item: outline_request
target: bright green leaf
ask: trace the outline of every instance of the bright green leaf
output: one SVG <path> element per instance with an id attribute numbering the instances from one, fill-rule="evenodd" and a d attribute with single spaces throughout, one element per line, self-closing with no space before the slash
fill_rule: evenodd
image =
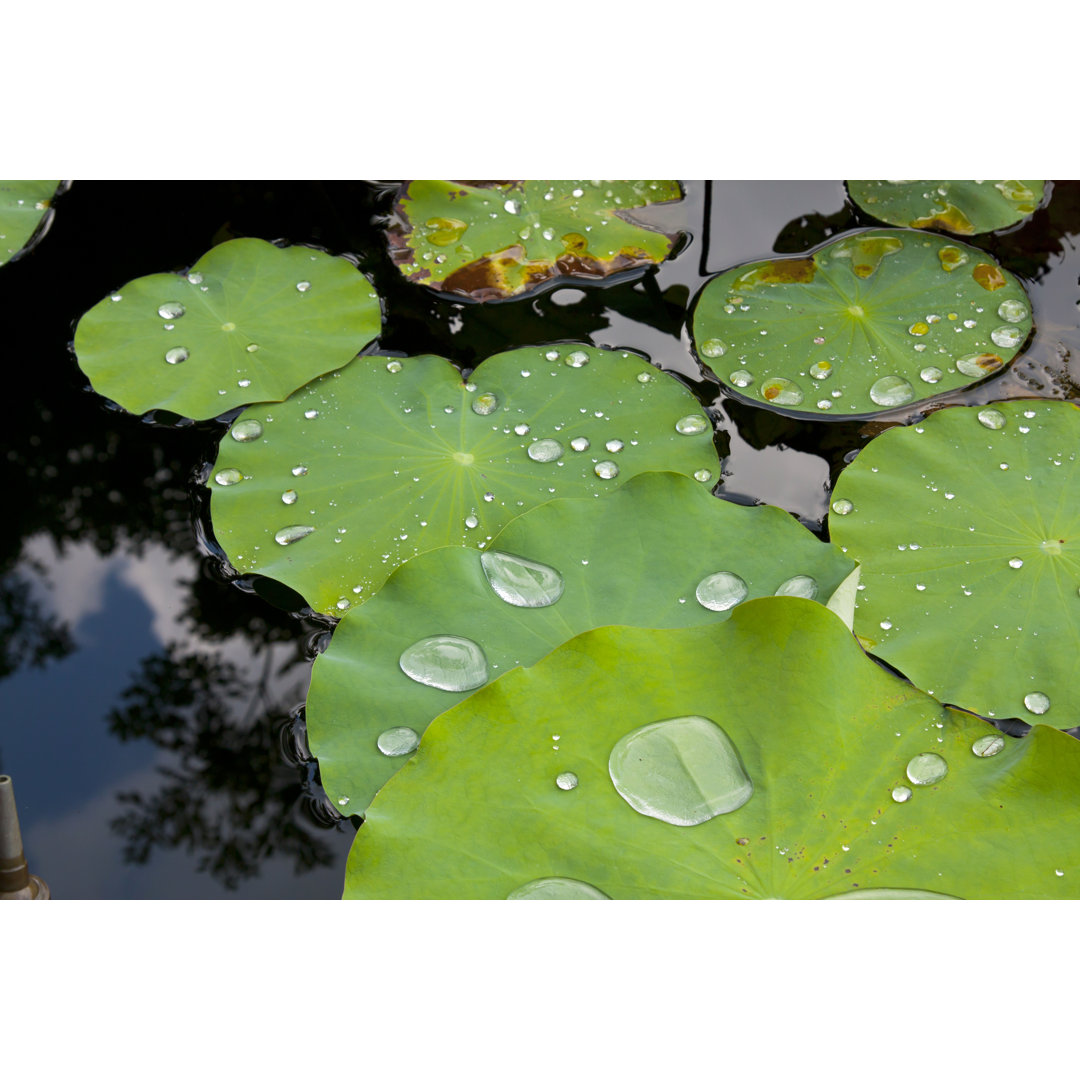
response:
<path id="1" fill-rule="evenodd" d="M 1043 198 L 1045 180 L 974 180 L 860 181 L 850 180 L 847 184 L 851 197 L 859 207 L 876 218 L 889 224 L 924 229 L 936 229 L 967 236 L 998 230 L 1017 223 L 1034 212 Z"/>
<path id="2" fill-rule="evenodd" d="M 13 259 L 28 245 L 49 213 L 51 200 L 56 193 L 60 182 L 55 180 L 39 180 L 35 181 L 0 181 L 0 266 Z"/>
<path id="3" fill-rule="evenodd" d="M 755 401 L 788 410 L 819 415 L 863 415 L 893 409 L 969 385 L 1002 370 L 1022 348 L 1032 327 L 1030 303 L 1020 283 L 982 251 L 928 234 L 891 230 L 871 230 L 839 237 L 810 255 L 739 266 L 712 279 L 701 291 L 692 317 L 696 354 L 727 386 Z"/>
<path id="4" fill-rule="evenodd" d="M 862 584 L 854 628 L 880 656 L 937 698 L 984 715 L 1046 722 L 1062 728 L 1080 725 L 1080 685 L 1075 675 L 1080 646 L 1080 410 L 1071 403 L 1031 400 L 938 410 L 916 427 L 892 428 L 873 440 L 841 475 L 834 491 L 830 524 L 833 539 L 861 564 Z"/>
<path id="5" fill-rule="evenodd" d="M 517 664 L 529 665 L 580 631 L 611 624 L 676 628 L 726 620 L 731 609 L 710 609 L 697 600 L 698 585 L 719 572 L 737 574 L 748 598 L 795 590 L 825 603 L 853 568 L 852 562 L 776 507 L 745 507 L 714 498 L 702 483 L 669 472 L 641 474 L 603 500 L 559 498 L 513 520 L 482 553 L 472 549 L 446 548 L 426 553 L 400 567 L 377 594 L 342 620 L 328 649 L 315 660 L 307 706 L 308 743 L 319 760 L 322 785 L 343 813 L 362 814 L 379 787 L 407 760 L 398 740 L 380 753 L 380 738 L 390 729 L 409 728 L 418 738 L 433 718 L 462 699 L 462 694 L 419 683 L 404 673 L 398 659 L 416 642 L 436 634 L 465 638 L 481 647 L 492 680 Z M 554 572 L 527 566 L 520 589 L 513 579 L 522 572 L 514 557 Z M 522 600 L 546 603 L 537 607 L 519 606 Z"/>
<path id="6" fill-rule="evenodd" d="M 512 518 L 557 496 L 604 495 L 639 472 L 663 470 L 719 476 L 709 417 L 683 384 L 630 353 L 567 343 L 520 349 L 486 359 L 463 384 L 460 373 L 447 361 L 431 356 L 397 359 L 370 356 L 309 385 L 281 405 L 252 407 L 240 415 L 222 444 L 210 480 L 214 534 L 238 569 L 278 579 L 302 594 L 315 609 L 336 615 L 375 592 L 396 566 L 428 549 L 445 546 L 481 548 Z"/>
<path id="7" fill-rule="evenodd" d="M 726 623 L 689 629 L 600 628 L 572 640 L 532 667 L 512 671 L 432 722 L 416 755 L 378 794 L 349 854 L 345 893 L 350 898 L 503 898 L 531 883 L 556 878 L 582 883 L 611 898 L 826 898 L 870 889 L 917 890 L 961 898 L 1080 898 L 1080 743 L 1060 732 L 1039 725 L 1025 740 L 1002 736 L 978 717 L 945 707 L 868 659 L 839 620 L 821 606 L 794 598 L 767 598 L 740 605 Z"/>
<path id="8" fill-rule="evenodd" d="M 81 318 L 73 342 L 79 363 L 97 391 L 135 414 L 161 408 L 193 419 L 207 419 L 256 401 L 279 401 L 315 377 L 344 366 L 380 332 L 380 302 L 370 283 L 348 260 L 305 247 L 278 247 L 260 239 L 242 238 L 222 243 L 203 256 L 186 275 L 167 273 L 138 278 L 103 300 Z"/>
<path id="9" fill-rule="evenodd" d="M 429 287 L 483 301 L 518 295 L 558 276 L 592 279 L 663 261 L 671 252 L 676 238 L 637 223 L 630 215 L 644 206 L 681 199 L 682 193 L 677 181 L 514 181 L 481 186 L 444 181 L 415 180 L 403 186 L 395 206 L 397 220 L 388 233 L 392 254 L 406 278 Z"/>

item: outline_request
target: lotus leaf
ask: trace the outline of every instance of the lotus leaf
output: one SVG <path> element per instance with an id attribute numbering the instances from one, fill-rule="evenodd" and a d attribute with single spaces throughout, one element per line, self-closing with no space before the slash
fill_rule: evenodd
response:
<path id="1" fill-rule="evenodd" d="M 901 181 L 852 181 L 846 182 L 852 198 L 859 207 L 874 217 L 889 224 L 916 228 L 935 229 L 966 236 L 990 232 L 1016 224 L 1036 210 L 1044 195 L 1045 182 L 1041 180 L 954 181 L 938 180 Z"/>
<path id="2" fill-rule="evenodd" d="M 432 355 L 403 359 L 371 355 L 309 385 L 280 406 L 255 406 L 240 415 L 221 445 L 211 479 L 211 514 L 216 537 L 238 569 L 275 578 L 301 593 L 316 610 L 336 615 L 375 592 L 397 565 L 429 549 L 445 546 L 483 548 L 510 519 L 557 496 L 604 495 L 639 472 L 664 470 L 715 477 L 720 471 L 709 419 L 684 385 L 631 353 L 566 343 L 508 351 L 485 360 L 466 382 L 450 363 Z"/>
<path id="3" fill-rule="evenodd" d="M 530 668 L 516 668 L 432 722 L 416 755 L 377 795 L 350 852 L 344 895 L 351 898 L 478 898 L 587 896 L 594 898 L 829 898 L 869 890 L 915 890 L 958 898 L 1080 898 L 1080 744 L 1066 734 L 1039 725 L 1023 740 L 1001 735 L 985 720 L 946 707 L 871 661 L 835 615 L 801 598 L 775 597 L 746 602 L 725 623 L 684 629 L 599 628 L 573 639 Z"/>
<path id="4" fill-rule="evenodd" d="M 776 507 L 746 507 L 716 499 L 698 481 L 669 473 L 647 473 L 634 478 L 605 499 L 556 499 L 513 520 L 482 554 L 474 549 L 446 548 L 428 552 L 400 566 L 376 595 L 342 619 L 327 650 L 315 660 L 307 706 L 307 733 L 312 752 L 319 758 L 323 788 L 346 813 L 362 814 L 377 789 L 408 759 L 395 744 L 395 754 L 380 752 L 380 737 L 390 729 L 407 728 L 419 736 L 435 716 L 460 701 L 463 695 L 416 681 L 404 673 L 398 659 L 416 642 L 437 634 L 469 639 L 481 647 L 491 679 L 514 666 L 531 664 L 561 643 L 586 629 L 609 624 L 660 627 L 692 626 L 724 620 L 731 613 L 703 589 L 697 599 L 700 584 L 718 573 L 737 574 L 737 590 L 723 597 L 734 606 L 742 589 L 748 598 L 795 590 L 825 603 L 855 565 Z"/>
<path id="5" fill-rule="evenodd" d="M 841 236 L 808 255 L 745 265 L 728 270 L 704 285 L 692 316 L 697 356 L 729 387 L 755 401 L 792 411 L 822 415 L 863 415 L 893 409 L 969 385 L 1002 370 L 1022 348 L 1032 327 L 1030 303 L 1020 283 L 982 251 L 928 234 L 896 230 L 870 230 Z"/>
<path id="6" fill-rule="evenodd" d="M 33 181 L 0 181 L 0 266 L 13 259 L 28 246 L 49 213 L 51 200 L 57 191 L 60 182 L 55 180 Z"/>
<path id="7" fill-rule="evenodd" d="M 463 184 L 447 181 L 415 180 L 402 186 L 395 208 L 398 219 L 387 233 L 392 255 L 407 278 L 435 289 L 483 301 L 512 297 L 560 276 L 591 279 L 663 261 L 671 252 L 676 238 L 635 222 L 630 215 L 634 209 L 683 197 L 677 181 L 524 181 Z"/>
<path id="8" fill-rule="evenodd" d="M 256 401 L 280 401 L 315 377 L 344 366 L 380 332 L 380 302 L 370 283 L 349 261 L 304 246 L 280 247 L 256 238 L 241 238 L 220 244 L 202 257 L 187 274 L 164 273 L 135 279 L 99 303 L 82 317 L 76 330 L 74 346 L 81 367 L 96 390 L 135 414 L 158 408 L 196 419 L 207 419 Z"/>
<path id="9" fill-rule="evenodd" d="M 1080 725 L 1080 688 L 1076 676 L 1080 642 L 1080 409 L 1069 403 L 1033 400 L 939 410 L 915 427 L 890 429 L 871 442 L 841 475 L 835 489 L 830 518 L 833 539 L 862 564 L 863 591 L 858 598 L 855 628 L 877 654 L 938 698 L 984 715 L 1046 722 L 1062 728 Z"/>

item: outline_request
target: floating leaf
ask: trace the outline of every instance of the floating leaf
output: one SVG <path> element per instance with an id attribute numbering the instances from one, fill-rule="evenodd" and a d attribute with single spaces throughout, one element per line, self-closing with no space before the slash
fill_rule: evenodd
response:
<path id="1" fill-rule="evenodd" d="M 518 664 L 529 665 L 578 632 L 608 624 L 668 627 L 700 625 L 727 619 L 732 608 L 717 605 L 716 577 L 726 575 L 748 598 L 791 591 L 826 602 L 855 565 L 776 507 L 745 507 L 714 498 L 700 482 L 666 472 L 638 476 L 603 500 L 559 498 L 513 520 L 484 551 L 447 547 L 421 555 L 398 568 L 377 595 L 342 619 L 327 650 L 315 660 L 307 706 L 307 732 L 326 792 L 345 813 L 362 814 L 379 787 L 407 760 L 394 739 L 389 753 L 380 745 L 387 730 L 403 728 L 419 737 L 433 718 L 462 699 L 460 695 L 417 680 L 417 665 L 404 659 L 415 644 L 438 636 L 473 642 L 486 660 L 486 683 Z M 460 645 L 434 655 L 428 650 L 429 670 L 454 680 L 462 673 Z M 734 605 L 738 592 L 728 589 L 726 596 Z"/>
<path id="2" fill-rule="evenodd" d="M 839 237 L 809 255 L 738 266 L 709 281 L 700 293 L 692 320 L 697 355 L 726 385 L 754 400 L 788 410 L 819 415 L 862 415 L 889 410 L 967 386 L 1002 370 L 1022 348 L 1032 327 L 1030 304 L 1020 283 L 982 251 L 926 234 L 893 230 L 870 230 Z"/>
<path id="3" fill-rule="evenodd" d="M 34 181 L 0 181 L 0 266 L 13 259 L 29 245 L 49 215 L 51 202 L 61 182 L 54 180 L 38 180 Z"/>
<path id="4" fill-rule="evenodd" d="M 629 213 L 647 205 L 678 200 L 683 196 L 677 181 L 538 181 L 494 182 L 486 186 L 445 181 L 415 180 L 403 186 L 395 206 L 398 220 L 388 233 L 392 255 L 407 278 L 430 287 L 482 301 L 516 296 L 558 276 L 597 279 L 618 272 L 663 261 L 671 252 L 676 238 L 635 222 Z"/>
<path id="5" fill-rule="evenodd" d="M 833 539 L 861 564 L 864 590 L 859 597 L 854 630 L 872 644 L 872 650 L 936 697 L 986 716 L 1016 717 L 1066 728 L 1080 724 L 1080 686 L 1076 678 L 1076 659 L 1080 651 L 1080 541 L 1080 411 L 1070 403 L 1043 400 L 938 410 L 916 427 L 890 429 L 871 442 L 839 477 L 829 519 Z"/>
<path id="6" fill-rule="evenodd" d="M 337 615 L 375 591 L 397 565 L 428 549 L 445 546 L 483 547 L 513 517 L 556 496 L 603 495 L 640 471 L 720 472 L 710 422 L 687 388 L 635 355 L 571 343 L 521 349 L 488 358 L 463 384 L 458 370 L 433 355 L 404 359 L 363 357 L 341 372 L 312 383 L 280 406 L 256 406 L 241 414 L 222 443 L 210 481 L 214 532 L 237 569 L 279 579 L 302 594 L 315 609 Z M 607 448 L 615 439 L 623 445 L 618 452 Z"/>
<path id="7" fill-rule="evenodd" d="M 935 229 L 966 236 L 990 232 L 1015 224 L 1034 212 L 1043 198 L 1045 180 L 974 180 L 860 181 L 850 180 L 847 184 L 851 197 L 859 207 L 876 218 L 889 224 L 924 229 Z"/>
<path id="8" fill-rule="evenodd" d="M 79 363 L 96 390 L 136 414 L 160 408 L 195 419 L 207 419 L 254 401 L 279 401 L 315 377 L 345 365 L 380 332 L 380 302 L 369 281 L 347 260 L 301 246 L 281 248 L 260 239 L 242 238 L 222 243 L 203 256 L 186 275 L 166 273 L 137 278 L 103 300 L 81 318 L 73 341 Z"/>
<path id="9" fill-rule="evenodd" d="M 740 605 L 727 623 L 687 629 L 601 628 L 575 638 L 530 668 L 515 669 L 432 722 L 416 755 L 378 794 L 350 854 L 344 895 L 354 898 L 505 898 L 525 887 L 564 895 L 584 885 L 609 898 L 826 898 L 870 890 L 915 890 L 960 898 L 1080 898 L 1080 744 L 1061 732 L 1038 725 L 1027 739 L 1008 739 L 989 757 L 972 752 L 977 741 L 995 732 L 985 720 L 943 706 L 866 658 L 843 624 L 819 605 L 795 598 L 767 598 Z"/>

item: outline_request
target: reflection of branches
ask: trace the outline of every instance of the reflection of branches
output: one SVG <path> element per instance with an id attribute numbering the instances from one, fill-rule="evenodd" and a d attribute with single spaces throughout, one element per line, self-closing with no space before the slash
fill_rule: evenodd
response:
<path id="1" fill-rule="evenodd" d="M 75 648 L 66 624 L 54 622 L 33 595 L 28 581 L 14 572 L 0 577 L 0 680 L 12 674 L 22 666 L 41 667 L 48 661 L 62 659 Z"/>
<path id="2" fill-rule="evenodd" d="M 262 860 L 278 854 L 292 858 L 295 874 L 332 864 L 334 857 L 329 845 L 293 820 L 292 812 L 303 791 L 297 771 L 282 760 L 270 732 L 287 718 L 287 710 L 274 700 L 270 691 L 273 651 L 268 649 L 258 679 L 247 678 L 230 662 L 201 653 L 183 655 L 176 646 L 168 646 L 165 653 L 144 659 L 137 681 L 123 694 L 124 706 L 110 713 L 110 730 L 122 740 L 145 738 L 178 757 L 176 763 L 157 769 L 166 782 L 153 796 L 131 791 L 117 797 L 128 809 L 110 825 L 125 840 L 124 858 L 139 865 L 148 862 L 155 847 L 201 853 L 198 866 L 231 889 L 258 874 Z"/>

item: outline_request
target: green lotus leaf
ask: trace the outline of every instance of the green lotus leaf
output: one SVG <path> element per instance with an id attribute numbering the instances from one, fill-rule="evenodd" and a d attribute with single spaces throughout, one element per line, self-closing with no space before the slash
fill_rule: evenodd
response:
<path id="1" fill-rule="evenodd" d="M 195 419 L 208 419 L 254 401 L 280 401 L 315 377 L 344 366 L 378 334 L 382 322 L 379 300 L 369 281 L 348 260 L 305 247 L 280 247 L 257 238 L 241 238 L 220 244 L 203 256 L 186 275 L 165 273 L 135 279 L 85 313 L 77 326 L 74 345 L 79 364 L 96 390 L 136 415 L 159 408 Z"/>
<path id="2" fill-rule="evenodd" d="M 676 238 L 635 222 L 630 212 L 648 205 L 679 200 L 683 195 L 677 181 L 535 181 L 494 182 L 483 186 L 446 181 L 414 180 L 402 186 L 395 207 L 397 219 L 388 232 L 391 254 L 408 280 L 481 301 L 513 297 L 559 276 L 592 279 L 663 261 L 671 252 Z"/>
<path id="3" fill-rule="evenodd" d="M 915 427 L 890 429 L 868 444 L 837 481 L 830 516 L 831 535 L 862 565 L 862 591 L 857 602 L 855 629 L 878 655 L 936 697 L 985 716 L 1010 717 L 1067 728 L 1080 724 L 1080 686 L 1076 678 L 1076 659 L 1080 651 L 1080 411 L 1073 403 L 1032 400 L 939 410 Z"/>
<path id="4" fill-rule="evenodd" d="M 485 360 L 465 382 L 451 363 L 432 355 L 405 359 L 365 356 L 344 370 L 310 384 L 281 405 L 252 407 L 241 414 L 222 443 L 210 478 L 214 534 L 238 569 L 278 579 L 300 593 L 317 610 L 336 615 L 375 592 L 397 565 L 429 549 L 445 546 L 481 548 L 512 518 L 555 497 L 604 495 L 639 472 L 663 470 L 713 477 L 720 473 L 709 419 L 684 385 L 631 353 L 566 343 L 508 351 Z"/>
<path id="5" fill-rule="evenodd" d="M 890 410 L 964 387 L 1002 370 L 1022 348 L 1032 328 L 1030 303 L 1020 283 L 983 251 L 929 234 L 895 230 L 870 230 L 841 236 L 808 255 L 738 266 L 709 281 L 700 292 L 692 318 L 696 353 L 725 385 L 755 401 L 795 412 L 849 417 Z"/>
<path id="6" fill-rule="evenodd" d="M 924 229 L 935 229 L 966 236 L 991 232 L 1020 222 L 1036 210 L 1044 195 L 1045 180 L 976 180 L 860 181 L 850 180 L 847 184 L 850 195 L 858 206 L 872 216 L 889 224 Z"/>
<path id="7" fill-rule="evenodd" d="M 0 181 L 0 266 L 13 259 L 28 246 L 49 212 L 51 201 L 61 182 L 54 180 L 38 180 L 34 181 Z"/>
<path id="8" fill-rule="evenodd" d="M 428 552 L 400 566 L 376 595 L 342 619 L 327 650 L 315 660 L 307 705 L 307 739 L 319 762 L 323 788 L 346 813 L 362 814 L 377 790 L 406 760 L 414 742 L 434 717 L 461 700 L 465 691 L 445 690 L 406 675 L 399 659 L 417 642 L 437 635 L 469 640 L 479 647 L 492 680 L 513 666 L 531 664 L 577 633 L 608 623 L 660 628 L 699 625 L 725 620 L 740 599 L 793 591 L 827 602 L 855 565 L 775 506 L 747 507 L 717 499 L 699 482 L 669 472 L 640 474 L 605 499 L 557 499 L 513 520 L 484 551 L 451 547 Z"/>
<path id="9" fill-rule="evenodd" d="M 872 662 L 836 616 L 806 600 L 779 596 L 740 604 L 726 623 L 683 629 L 599 628 L 573 639 L 530 668 L 516 668 L 432 722 L 415 757 L 378 793 L 350 853 L 344 894 L 350 898 L 557 898 L 587 893 L 592 898 L 826 898 L 870 890 L 913 890 L 960 898 L 1080 898 L 1080 743 L 1063 733 L 1039 725 L 1023 740 L 1000 735 L 987 721 L 945 706 Z"/>

